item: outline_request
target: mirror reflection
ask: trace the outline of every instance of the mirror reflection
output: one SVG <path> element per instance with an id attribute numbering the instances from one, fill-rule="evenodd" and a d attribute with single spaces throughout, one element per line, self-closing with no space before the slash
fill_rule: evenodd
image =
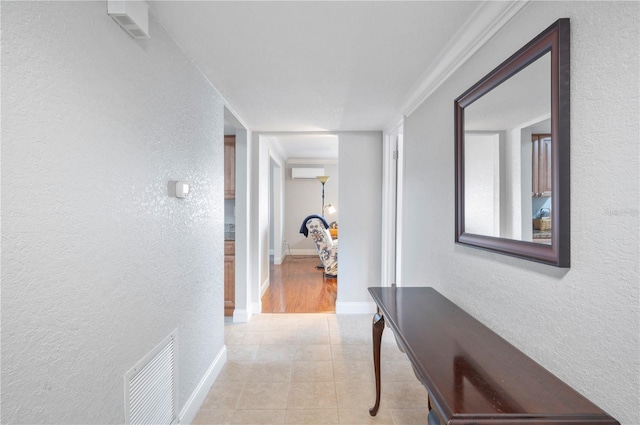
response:
<path id="1" fill-rule="evenodd" d="M 551 245 L 552 213 L 552 178 L 551 155 L 552 151 L 551 122 L 551 53 L 548 52 L 507 80 L 464 108 L 464 203 L 465 207 L 464 224 L 465 232 L 475 234 Z"/>
<path id="2" fill-rule="evenodd" d="M 461 244 L 559 267 L 570 267 L 570 27 L 568 17 L 558 20 L 455 99 L 455 168 L 456 172 L 455 213 L 455 243 Z"/>

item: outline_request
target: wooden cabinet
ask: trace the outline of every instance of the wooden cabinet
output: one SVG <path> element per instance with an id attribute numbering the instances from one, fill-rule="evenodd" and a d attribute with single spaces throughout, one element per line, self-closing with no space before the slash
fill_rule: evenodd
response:
<path id="1" fill-rule="evenodd" d="M 235 241 L 225 241 L 224 246 L 224 306 L 225 316 L 232 316 L 235 308 Z"/>
<path id="2" fill-rule="evenodd" d="M 552 193 L 552 168 L 551 164 L 552 156 L 552 140 L 550 134 L 534 134 L 532 137 L 532 197 L 550 197 Z"/>
<path id="3" fill-rule="evenodd" d="M 224 136 L 224 199 L 235 199 L 235 136 Z"/>

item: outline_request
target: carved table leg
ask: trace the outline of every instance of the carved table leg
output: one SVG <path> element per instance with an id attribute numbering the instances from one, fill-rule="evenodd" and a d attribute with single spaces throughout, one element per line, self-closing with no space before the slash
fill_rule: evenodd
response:
<path id="1" fill-rule="evenodd" d="M 373 336 L 373 346 L 374 366 L 376 386 L 376 397 L 375 406 L 368 410 L 371 416 L 375 416 L 379 408 L 381 388 L 380 367 L 380 361 L 381 341 L 385 323 L 384 318 L 380 312 L 380 310 L 373 316 L 373 328 L 372 332 Z"/>

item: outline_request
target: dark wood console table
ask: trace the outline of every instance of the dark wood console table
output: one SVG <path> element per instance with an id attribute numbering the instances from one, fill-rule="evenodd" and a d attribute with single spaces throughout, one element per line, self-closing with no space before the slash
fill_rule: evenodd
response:
<path id="1" fill-rule="evenodd" d="M 386 323 L 393 331 L 400 349 L 406 353 L 420 382 L 425 386 L 429 396 L 431 421 L 434 410 L 441 422 L 449 425 L 476 424 L 488 425 L 543 424 L 569 425 L 588 424 L 618 424 L 618 422 L 558 378 L 432 288 L 424 287 L 389 288 L 371 287 L 369 291 L 378 306 L 373 325 L 374 366 L 376 374 L 376 403 L 369 413 L 375 417 L 380 403 L 380 349 L 382 333 Z"/>

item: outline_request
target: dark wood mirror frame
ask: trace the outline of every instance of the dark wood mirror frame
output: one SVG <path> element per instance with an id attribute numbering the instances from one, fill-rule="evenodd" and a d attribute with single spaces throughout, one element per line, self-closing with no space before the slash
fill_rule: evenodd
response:
<path id="1" fill-rule="evenodd" d="M 568 17 L 557 21 L 469 89 L 455 100 L 455 150 L 456 188 L 455 211 L 456 243 L 492 251 L 559 267 L 570 267 L 570 61 L 570 30 Z M 465 130 L 464 111 L 466 107 L 525 68 L 545 54 L 551 52 L 551 99 L 552 179 L 551 244 L 548 245 L 525 241 L 474 234 L 465 232 L 465 198 L 464 175 L 465 153 L 464 148 Z"/>

